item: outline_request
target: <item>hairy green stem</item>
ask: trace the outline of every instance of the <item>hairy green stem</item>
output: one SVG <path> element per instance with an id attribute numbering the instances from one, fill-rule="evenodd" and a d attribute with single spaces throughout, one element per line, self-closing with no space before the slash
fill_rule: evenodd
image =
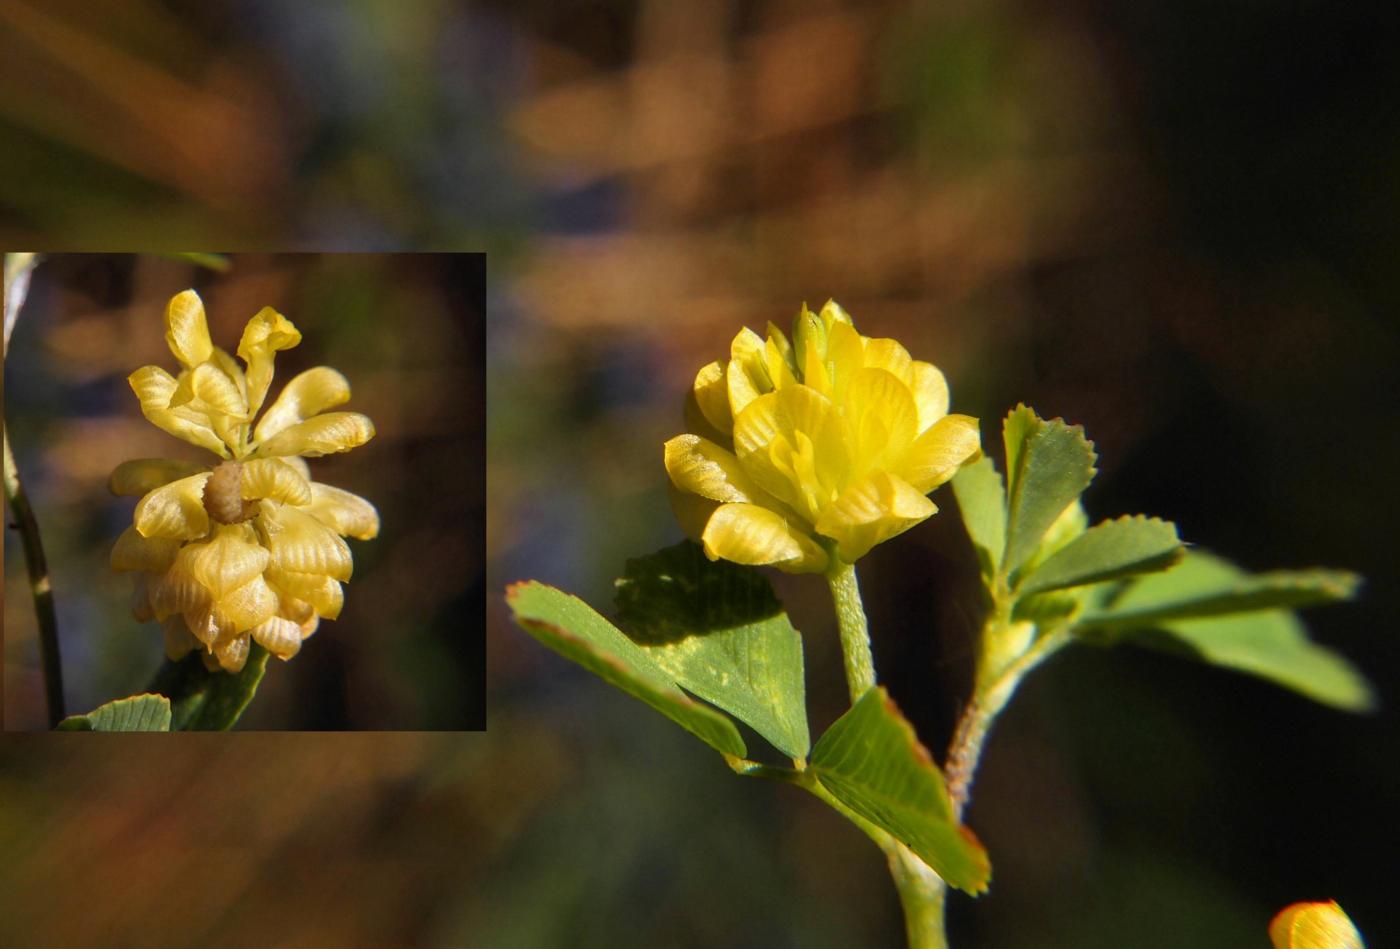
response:
<path id="1" fill-rule="evenodd" d="M 812 781 L 810 789 L 854 822 L 885 852 L 902 906 L 910 949 L 946 949 L 947 943 L 943 923 L 945 885 L 936 873 L 902 843 L 883 830 L 858 817 L 825 792 L 818 782 Z M 854 566 L 833 558 L 833 567 L 827 574 L 837 618 L 846 677 L 852 705 L 877 684 L 867 623 Z"/>
<path id="2" fill-rule="evenodd" d="M 845 672 L 851 701 L 853 705 L 876 683 L 876 679 L 866 617 L 863 607 L 854 565 L 844 563 L 833 555 L 833 566 L 827 574 L 837 617 Z"/>
<path id="3" fill-rule="evenodd" d="M 49 725 L 54 728 L 65 715 L 63 688 L 57 625 L 52 588 L 38 524 L 23 487 L 10 445 L 6 428 L 3 437 L 3 477 L 5 494 L 15 521 L 14 525 L 21 537 L 38 627 L 41 659 L 46 694 Z"/>

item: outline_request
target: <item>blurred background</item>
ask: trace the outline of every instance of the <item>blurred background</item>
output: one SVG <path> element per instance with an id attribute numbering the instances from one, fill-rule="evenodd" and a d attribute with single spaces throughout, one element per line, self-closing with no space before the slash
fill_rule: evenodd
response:
<path id="1" fill-rule="evenodd" d="M 1390 7 L 1316 2 L 822 2 L 216 3 L 0 1 L 0 234 L 12 249 L 421 249 L 488 250 L 487 734 L 428 736 L 247 736 L 181 740 L 6 737 L 0 757 L 0 931 L 13 944 L 239 945 L 269 937 L 293 946 L 886 946 L 902 939 L 898 905 L 876 850 L 841 820 L 795 790 L 736 779 L 712 752 L 648 710 L 548 653 L 506 621 L 503 585 L 530 576 L 568 588 L 606 611 L 625 560 L 678 539 L 665 499 L 660 442 L 681 430 L 681 400 L 698 366 L 723 355 L 739 325 L 787 324 L 800 303 L 839 299 L 867 335 L 892 335 L 949 374 L 955 410 L 979 416 L 989 443 L 1017 400 L 1085 425 L 1102 458 L 1088 501 L 1092 517 L 1139 511 L 1175 518 L 1184 537 L 1256 569 L 1321 564 L 1357 569 L 1370 581 L 1358 602 L 1308 614 L 1314 635 L 1357 661 L 1381 689 L 1377 716 L 1347 717 L 1252 680 L 1137 651 L 1071 651 L 1034 676 L 993 735 L 969 815 L 996 866 L 989 896 L 951 901 L 955 946 L 1262 947 L 1269 916 L 1294 899 L 1339 899 L 1375 945 L 1400 943 L 1390 884 L 1400 790 L 1393 473 L 1400 463 L 1394 392 L 1400 297 L 1400 68 Z M 928 745 L 940 753 L 966 688 L 976 600 L 970 553 L 946 491 L 944 512 L 862 562 L 878 669 Z M 818 580 L 776 578 L 806 643 L 813 728 L 834 719 L 843 693 L 830 611 Z"/>
<path id="2" fill-rule="evenodd" d="M 313 477 L 371 500 L 381 513 L 382 533 L 373 541 L 351 541 L 356 566 L 339 619 L 325 622 L 293 662 L 273 662 L 242 727 L 323 729 L 484 728 L 483 564 L 484 496 L 483 351 L 484 258 L 478 254 L 236 254 L 222 259 L 222 273 L 158 256 L 59 254 L 42 256 L 10 344 L 5 389 L 10 440 L 43 534 L 57 608 L 68 711 L 72 715 L 146 689 L 164 656 L 159 626 L 130 617 L 133 575 L 109 569 L 111 545 L 131 521 L 135 499 L 113 497 L 105 487 L 112 469 L 127 459 L 171 457 L 207 466 L 214 457 L 146 422 L 126 377 L 142 365 L 178 369 L 165 341 L 163 315 L 168 299 L 188 286 L 201 292 L 215 343 L 233 353 L 248 319 L 266 305 L 289 317 L 303 334 L 302 344 L 277 356 L 268 405 L 295 374 L 318 365 L 333 365 L 352 382 L 351 408 L 371 416 L 377 437 L 358 450 L 311 461 Z M 46 728 L 33 602 L 17 535 L 6 539 L 5 724 L 10 730 Z"/>

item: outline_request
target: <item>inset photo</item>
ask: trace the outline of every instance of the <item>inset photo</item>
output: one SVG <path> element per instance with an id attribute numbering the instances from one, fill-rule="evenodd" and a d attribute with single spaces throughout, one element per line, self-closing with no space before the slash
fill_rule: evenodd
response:
<path id="1" fill-rule="evenodd" d="M 3 725 L 8 730 L 479 730 L 484 728 L 485 258 L 483 254 L 5 254 L 4 476 L 7 522 L 4 554 Z"/>

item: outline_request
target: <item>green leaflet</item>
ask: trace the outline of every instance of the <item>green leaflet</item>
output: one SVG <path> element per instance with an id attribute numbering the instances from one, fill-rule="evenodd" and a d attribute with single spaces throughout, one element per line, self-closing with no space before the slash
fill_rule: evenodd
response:
<path id="1" fill-rule="evenodd" d="M 1374 692 L 1364 676 L 1338 653 L 1310 641 L 1300 620 L 1285 607 L 1349 598 L 1356 588 L 1359 578 L 1346 572 L 1321 570 L 1278 572 L 1250 576 L 1227 560 L 1193 549 L 1176 569 L 1134 581 L 1120 595 L 1086 614 L 1077 627 L 1092 639 L 1127 640 L 1179 652 L 1184 648 L 1196 659 L 1262 677 L 1322 703 L 1350 711 L 1363 711 L 1374 707 Z"/>
<path id="2" fill-rule="evenodd" d="M 974 895 L 985 891 L 990 879 L 990 861 L 983 847 L 969 830 L 955 822 L 942 774 L 883 688 L 872 688 L 821 737 L 812 752 L 809 769 L 830 794 L 855 813 L 893 835 L 907 846 L 951 885 Z"/>
<path id="3" fill-rule="evenodd" d="M 545 584 L 533 581 L 514 584 L 507 591 L 507 600 L 518 624 L 542 643 L 662 713 L 723 754 L 742 757 L 747 750 L 731 719 L 683 694 L 672 677 L 625 634 L 581 600 Z"/>
<path id="4" fill-rule="evenodd" d="M 1027 561 L 1035 552 L 1046 532 L 1067 507 L 1075 501 L 1093 479 L 1096 456 L 1081 427 L 1066 425 L 1062 420 L 1044 421 L 1022 404 L 1009 414 L 1004 425 L 1008 470 L 1007 493 L 1006 545 L 1002 560 L 1002 570 L 1009 574 Z"/>
<path id="5" fill-rule="evenodd" d="M 984 456 L 974 463 L 963 467 L 953 479 L 951 483 L 962 517 L 962 521 L 977 552 L 983 575 L 989 577 L 994 576 L 1003 556 L 1006 536 L 1006 498 L 1001 476 L 990 457 Z"/>
<path id="6" fill-rule="evenodd" d="M 103 704 L 96 709 L 84 715 L 69 716 L 61 721 L 55 728 L 60 731 L 153 732 L 170 731 L 171 719 L 171 704 L 165 696 L 153 694 L 141 694 Z"/>
<path id="7" fill-rule="evenodd" d="M 628 560 L 625 576 L 616 582 L 619 624 L 652 661 L 684 689 L 737 717 L 790 757 L 803 758 L 811 747 L 805 705 L 802 639 L 789 621 L 768 580 L 755 569 L 723 561 L 710 561 L 697 543 L 685 541 L 646 557 Z"/>
<path id="8" fill-rule="evenodd" d="M 1164 569 L 1180 560 L 1183 550 L 1175 525 L 1170 522 L 1138 515 L 1103 522 L 1089 529 L 1049 557 L 1021 582 L 1017 592 L 1024 595 L 1095 583 L 1128 575 Z"/>
<path id="9" fill-rule="evenodd" d="M 250 652 L 244 668 L 239 673 L 211 672 L 205 668 L 198 653 L 193 653 L 178 662 L 166 662 L 158 672 L 149 691 L 161 693 L 170 699 L 172 714 L 171 730 L 229 730 L 238 720 L 255 694 L 265 672 L 269 654 L 256 642 L 250 644 Z"/>
<path id="10" fill-rule="evenodd" d="M 1192 550 L 1180 566 L 1160 576 L 1139 580 L 1104 607 L 1083 619 L 1086 624 L 1122 626 L 1152 623 L 1161 619 L 1193 618 L 1274 608 L 1292 609 L 1353 598 L 1362 578 L 1351 572 L 1318 568 L 1293 571 L 1274 571 L 1250 575 L 1222 558 L 1200 550 Z"/>

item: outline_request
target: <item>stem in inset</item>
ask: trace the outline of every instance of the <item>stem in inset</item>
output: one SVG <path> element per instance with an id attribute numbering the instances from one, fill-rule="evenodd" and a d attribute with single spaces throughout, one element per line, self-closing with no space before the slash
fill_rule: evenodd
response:
<path id="1" fill-rule="evenodd" d="M 3 475 L 5 495 L 15 520 L 14 525 L 21 537 L 38 627 L 41 658 L 50 728 L 56 726 L 65 714 L 62 676 L 56 616 L 50 579 L 38 524 L 23 488 L 5 429 L 3 437 Z"/>
<path id="2" fill-rule="evenodd" d="M 36 615 L 49 722 L 52 728 L 64 717 L 64 698 L 56 616 L 50 579 L 38 524 L 23 487 L 5 427 L 3 434 L 3 481 L 5 495 L 15 520 L 14 527 L 20 533 Z M 4 260 L 3 317 L 4 354 L 7 358 L 9 341 L 28 291 L 30 275 L 37 261 L 37 255 L 30 253 L 7 253 Z"/>

